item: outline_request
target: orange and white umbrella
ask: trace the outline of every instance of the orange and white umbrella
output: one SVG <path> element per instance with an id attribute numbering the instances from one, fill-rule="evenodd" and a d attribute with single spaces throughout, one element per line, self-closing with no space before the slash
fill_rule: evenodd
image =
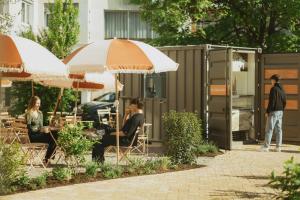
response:
<path id="1" fill-rule="evenodd" d="M 58 80 L 46 80 L 40 81 L 41 84 L 45 86 L 55 87 L 62 88 L 68 88 L 82 90 L 93 91 L 100 90 L 104 90 L 108 92 L 113 92 L 115 89 L 115 77 L 110 73 L 107 72 L 103 73 L 87 73 L 83 75 L 70 74 L 69 78 Z M 118 86 L 119 90 L 122 90 L 122 84 L 118 82 Z"/>
<path id="2" fill-rule="evenodd" d="M 145 43 L 139 41 L 115 39 L 110 40 L 105 40 L 94 42 L 79 48 L 65 58 L 64 62 L 70 66 L 70 73 L 94 72 L 98 72 L 109 71 L 113 73 L 157 73 L 171 71 L 176 71 L 179 65 L 163 53 L 157 49 Z"/>
<path id="3" fill-rule="evenodd" d="M 141 74 L 150 73 L 158 73 L 177 70 L 179 65 L 159 50 L 145 43 L 137 41 L 129 40 L 111 39 L 113 40 L 104 40 L 91 43 L 79 48 L 65 58 L 64 62 L 70 66 L 70 73 L 95 72 L 101 72 L 108 71 L 116 74 L 116 81 L 117 79 L 117 73 L 143 73 Z M 119 111 L 117 105 L 116 110 L 116 125 L 117 161 L 118 164 L 119 158 Z M 118 106 L 118 93 L 116 88 L 116 103 Z"/>
<path id="4" fill-rule="evenodd" d="M 1 88 L 7 88 L 12 86 L 12 81 L 8 80 L 0 80 Z"/>
<path id="5" fill-rule="evenodd" d="M 48 50 L 37 43 L 33 41 L 21 37 L 5 35 L 0 34 L 0 72 L 14 72 L 26 74 L 30 74 L 30 79 L 42 79 L 63 78 L 68 77 L 69 71 L 68 67 L 60 60 Z M 4 74 L 0 76 L 5 77 Z"/>

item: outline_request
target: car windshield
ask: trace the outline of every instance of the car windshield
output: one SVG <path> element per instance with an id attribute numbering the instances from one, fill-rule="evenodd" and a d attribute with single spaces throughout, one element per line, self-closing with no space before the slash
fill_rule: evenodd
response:
<path id="1" fill-rule="evenodd" d="M 105 94 L 104 94 L 99 97 L 95 99 L 95 101 L 106 102 L 114 102 L 115 100 L 115 93 L 107 93 Z"/>

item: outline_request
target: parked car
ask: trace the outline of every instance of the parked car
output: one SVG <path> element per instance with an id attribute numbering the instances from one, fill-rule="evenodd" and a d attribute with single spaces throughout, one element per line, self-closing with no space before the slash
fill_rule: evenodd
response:
<path id="1" fill-rule="evenodd" d="M 112 113 L 114 113 L 116 110 L 114 105 L 115 99 L 115 93 L 111 92 L 107 93 L 106 93 L 96 98 L 92 101 L 84 104 L 80 104 L 78 107 L 78 109 L 77 113 L 82 116 L 82 120 L 89 121 L 93 121 L 98 122 L 99 120 L 97 110 L 99 109 L 103 109 L 110 108 Z"/>

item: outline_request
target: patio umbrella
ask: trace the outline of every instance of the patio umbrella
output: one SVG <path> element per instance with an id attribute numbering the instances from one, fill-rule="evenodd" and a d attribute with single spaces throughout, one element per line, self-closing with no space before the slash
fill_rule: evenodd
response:
<path id="1" fill-rule="evenodd" d="M 163 53 L 157 49 L 145 43 L 137 41 L 129 40 L 111 39 L 113 40 L 104 40 L 91 43 L 76 50 L 64 59 L 64 63 L 69 64 L 71 73 L 80 73 L 84 70 L 90 72 L 98 72 L 109 71 L 115 74 L 117 82 L 117 73 L 157 73 L 171 71 L 176 71 L 179 65 L 176 63 Z M 117 114 L 116 121 L 117 130 L 116 134 L 117 152 L 117 163 L 119 160 L 119 116 L 118 118 L 119 111 L 117 105 L 116 114 Z M 116 98 L 118 101 L 118 93 L 116 90 Z"/>
<path id="2" fill-rule="evenodd" d="M 69 73 L 69 68 L 60 60 L 48 50 L 37 43 L 33 41 L 21 37 L 5 35 L 0 34 L 0 80 L 4 79 L 21 81 L 35 81 L 39 80 L 52 79 L 58 79 L 67 77 Z M 32 95 L 34 95 L 33 86 L 33 82 L 32 83 Z"/>
<path id="3" fill-rule="evenodd" d="M 67 77 L 69 73 L 67 66 L 48 50 L 37 43 L 28 39 L 22 38 L 22 37 L 3 35 L 0 34 L 0 72 L 16 72 L 21 73 L 26 76 L 27 74 L 31 74 L 31 79 L 40 78 L 56 78 Z"/>

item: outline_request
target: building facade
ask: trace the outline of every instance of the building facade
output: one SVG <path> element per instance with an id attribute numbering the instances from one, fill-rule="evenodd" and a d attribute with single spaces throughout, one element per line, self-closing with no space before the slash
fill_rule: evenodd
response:
<path id="1" fill-rule="evenodd" d="M 120 38 L 143 40 L 155 37 L 155 35 L 151 27 L 141 19 L 141 18 L 138 6 L 130 4 L 128 0 L 74 0 L 74 5 L 78 7 L 79 11 L 79 15 L 78 19 L 80 26 L 80 33 L 79 42 L 75 47 L 75 48 L 87 43 L 103 39 L 110 39 L 115 37 Z M 10 33 L 16 35 L 20 34 L 23 31 L 31 27 L 34 33 L 38 34 L 39 31 L 47 27 L 50 14 L 49 7 L 53 4 L 54 0 L 10 0 L 8 1 L 4 0 L 4 3 L 0 3 L 0 25 L 1 23 L 1 15 L 8 13 L 12 18 L 12 25 Z M 88 102 L 94 97 L 99 96 L 101 92 L 96 93 L 82 92 L 81 102 Z"/>

